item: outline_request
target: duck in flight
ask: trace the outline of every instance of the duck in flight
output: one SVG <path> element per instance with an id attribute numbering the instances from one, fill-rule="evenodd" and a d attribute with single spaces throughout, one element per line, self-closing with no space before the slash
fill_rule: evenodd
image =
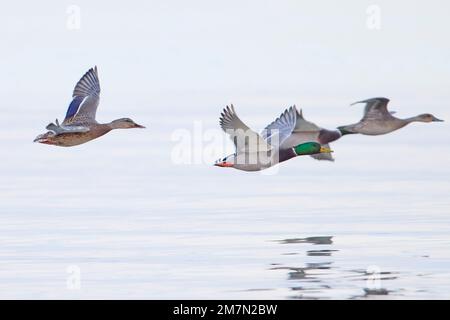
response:
<path id="1" fill-rule="evenodd" d="M 378 97 L 356 102 L 352 104 L 364 103 L 365 107 L 363 117 L 358 123 L 339 127 L 338 129 L 342 132 L 351 133 L 358 133 L 366 135 L 379 135 L 386 134 L 399 129 L 413 122 L 442 122 L 443 120 L 437 118 L 431 114 L 427 113 L 418 115 L 418 116 L 402 119 L 393 116 L 394 112 L 388 111 L 387 106 L 389 102 L 388 98 Z"/>
<path id="2" fill-rule="evenodd" d="M 82 144 L 104 135 L 110 131 L 115 129 L 146 128 L 127 118 L 123 118 L 115 120 L 109 123 L 99 123 L 95 120 L 97 108 L 99 104 L 100 96 L 100 88 L 97 66 L 88 70 L 78 82 L 75 87 L 73 93 L 73 99 L 68 108 L 64 121 L 60 124 L 57 119 L 55 123 L 51 123 L 45 128 L 49 131 L 36 137 L 35 142 L 52 145 L 68 147 Z"/>
<path id="3" fill-rule="evenodd" d="M 248 171 L 259 171 L 270 167 L 278 163 L 288 160 L 297 156 L 308 155 L 313 155 L 333 152 L 327 147 L 323 146 L 319 143 L 314 141 L 303 141 L 293 145 L 285 143 L 289 137 L 293 134 L 296 126 L 298 113 L 295 107 L 291 107 L 283 113 L 260 134 L 252 130 L 240 120 L 235 111 L 233 105 L 226 107 L 221 114 L 220 123 L 221 127 L 231 138 L 235 145 L 236 152 L 233 154 L 216 161 L 215 165 L 221 167 L 231 167 L 239 170 Z"/>
<path id="4" fill-rule="evenodd" d="M 302 110 L 298 111 L 295 105 L 291 108 L 295 110 L 296 120 L 295 126 L 292 132 L 283 142 L 282 148 L 285 149 L 292 147 L 305 142 L 316 142 L 329 149 L 329 143 L 340 139 L 343 135 L 350 134 L 350 132 L 338 129 L 330 130 L 317 126 L 315 123 L 305 120 Z M 322 160 L 335 161 L 330 153 L 317 153 L 310 156 L 317 160 Z M 265 132 L 270 132 L 273 126 L 276 129 L 277 123 L 276 121 L 266 127 Z M 286 110 L 285 113 L 290 111 Z"/>

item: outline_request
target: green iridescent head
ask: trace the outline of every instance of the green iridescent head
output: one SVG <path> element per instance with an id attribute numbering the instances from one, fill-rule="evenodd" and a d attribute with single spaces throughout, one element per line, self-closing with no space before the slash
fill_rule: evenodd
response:
<path id="1" fill-rule="evenodd" d="M 297 145 L 294 149 L 295 152 L 298 156 L 303 155 L 309 155 L 321 153 L 327 153 L 334 152 L 330 149 L 322 146 L 318 143 L 314 142 L 306 142 L 308 143 L 304 143 Z"/>

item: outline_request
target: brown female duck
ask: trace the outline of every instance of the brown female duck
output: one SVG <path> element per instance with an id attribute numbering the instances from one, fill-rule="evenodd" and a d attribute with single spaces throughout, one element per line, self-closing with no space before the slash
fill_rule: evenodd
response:
<path id="1" fill-rule="evenodd" d="M 36 137 L 34 141 L 40 143 L 66 147 L 79 145 L 97 138 L 104 135 L 114 129 L 145 128 L 137 124 L 128 118 L 123 118 L 115 120 L 109 123 L 98 123 L 95 119 L 96 113 L 100 98 L 100 86 L 98 77 L 97 66 L 86 72 L 76 85 L 73 92 L 73 99 L 68 108 L 64 121 L 60 124 L 56 119 L 56 123 L 51 123 L 45 128 L 49 131 Z"/>

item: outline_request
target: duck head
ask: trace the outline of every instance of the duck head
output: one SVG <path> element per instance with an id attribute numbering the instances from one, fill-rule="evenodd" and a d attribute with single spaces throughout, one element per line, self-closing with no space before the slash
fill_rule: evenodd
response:
<path id="1" fill-rule="evenodd" d="M 136 123 L 132 120 L 129 118 L 119 118 L 121 119 L 113 120 L 110 124 L 111 128 L 114 129 L 120 129 L 139 128 L 145 128 L 145 127 Z"/>
<path id="2" fill-rule="evenodd" d="M 333 152 L 330 148 L 324 147 L 320 144 L 315 142 L 306 142 L 308 143 L 303 143 L 298 145 L 293 148 L 295 153 L 298 155 L 296 156 L 305 155 L 309 155 L 321 153 L 329 153 Z"/>
<path id="3" fill-rule="evenodd" d="M 425 123 L 432 122 L 443 122 L 444 120 L 439 119 L 434 116 L 434 115 L 427 113 L 425 114 L 421 114 L 415 117 L 414 118 L 415 121 L 422 122 L 427 122 Z"/>

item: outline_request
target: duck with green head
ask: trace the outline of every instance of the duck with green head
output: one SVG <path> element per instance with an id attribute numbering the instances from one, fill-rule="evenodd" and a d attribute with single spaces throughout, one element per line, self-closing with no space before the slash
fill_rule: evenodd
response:
<path id="1" fill-rule="evenodd" d="M 338 140 L 343 136 L 352 133 L 341 128 L 333 129 L 327 129 L 320 127 L 314 123 L 306 120 L 301 109 L 299 112 L 295 105 L 285 110 L 280 118 L 285 116 L 287 114 L 294 114 L 296 119 L 295 121 L 295 125 L 291 133 L 283 142 L 282 149 L 288 149 L 296 146 L 302 143 L 309 142 L 316 142 L 329 149 L 329 143 Z M 322 160 L 335 161 L 330 153 L 317 153 L 315 154 L 311 154 L 311 157 L 317 160 Z M 270 135 L 273 129 L 277 130 L 279 120 L 278 119 L 267 126 L 264 131 L 264 135 Z"/>
<path id="2" fill-rule="evenodd" d="M 226 107 L 221 115 L 220 124 L 222 129 L 229 134 L 236 147 L 236 152 L 215 162 L 215 166 L 232 168 L 245 171 L 258 171 L 269 168 L 277 164 L 298 156 L 322 154 L 332 152 L 329 147 L 323 146 L 319 143 L 312 141 L 301 143 L 294 146 L 284 147 L 284 142 L 292 133 L 295 127 L 297 118 L 295 109 L 291 108 L 272 123 L 271 133 L 267 134 L 265 129 L 261 135 L 252 130 L 240 120 L 235 111 L 233 105 Z"/>

